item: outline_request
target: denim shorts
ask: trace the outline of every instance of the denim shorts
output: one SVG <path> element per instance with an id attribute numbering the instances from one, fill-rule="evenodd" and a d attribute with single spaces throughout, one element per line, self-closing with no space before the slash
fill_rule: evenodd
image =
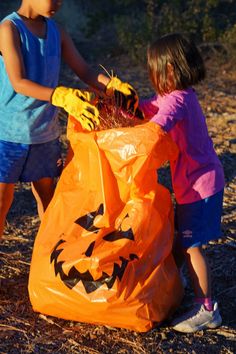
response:
<path id="1" fill-rule="evenodd" d="M 48 142 L 39 144 L 24 144 L 4 141 L 0 140 L 0 182 L 4 183 L 29 182 L 37 181 L 46 177 L 53 178 L 59 176 L 62 170 L 61 146 L 60 145 L 59 139 Z"/>
<path id="2" fill-rule="evenodd" d="M 223 190 L 220 191 L 212 196 L 196 202 L 187 204 L 177 204 L 175 214 L 175 226 L 178 234 L 177 237 L 177 241 L 182 247 L 186 249 L 192 247 L 198 247 L 208 243 L 211 240 L 218 239 L 221 235 L 221 220 L 223 205 Z"/>

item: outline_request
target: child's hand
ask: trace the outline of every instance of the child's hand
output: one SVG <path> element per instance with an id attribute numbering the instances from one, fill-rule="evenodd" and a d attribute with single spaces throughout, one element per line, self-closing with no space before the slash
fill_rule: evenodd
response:
<path id="1" fill-rule="evenodd" d="M 85 91 L 83 92 L 77 89 L 67 88 L 68 87 L 58 86 L 54 91 L 52 95 L 51 101 L 53 105 L 64 108 L 66 112 L 73 116 L 73 117 L 79 121 L 83 128 L 90 131 L 94 129 L 100 122 L 98 116 L 99 116 L 99 112 L 95 105 L 92 104 L 88 101 L 92 101 L 93 93 Z"/>
<path id="2" fill-rule="evenodd" d="M 122 82 L 121 80 L 116 77 L 112 77 L 106 88 L 106 93 L 109 97 L 110 96 L 114 95 L 116 103 L 117 106 L 121 108 L 134 115 L 138 107 L 139 99 L 137 93 L 133 87 L 130 84 Z"/>

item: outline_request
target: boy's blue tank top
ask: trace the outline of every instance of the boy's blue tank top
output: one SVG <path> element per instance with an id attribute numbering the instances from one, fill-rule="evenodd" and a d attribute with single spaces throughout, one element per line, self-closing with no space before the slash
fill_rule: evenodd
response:
<path id="1" fill-rule="evenodd" d="M 19 143 L 32 144 L 43 143 L 57 138 L 60 132 L 58 119 L 57 117 L 58 109 L 48 102 L 39 100 L 16 93 L 13 88 L 6 72 L 4 61 L 0 54 L 0 140 Z M 26 73 L 26 78 L 44 86 L 55 88 L 58 84 L 60 67 L 61 47 L 60 33 L 54 21 L 50 19 L 46 19 L 47 30 L 45 40 L 36 36 L 28 30 L 20 16 L 14 12 L 2 20 L 11 20 L 17 28 L 20 36 L 22 54 Z"/>

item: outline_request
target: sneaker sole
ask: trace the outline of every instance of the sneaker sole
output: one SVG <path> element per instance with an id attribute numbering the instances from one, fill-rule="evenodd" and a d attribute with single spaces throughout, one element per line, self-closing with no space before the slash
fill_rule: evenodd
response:
<path id="1" fill-rule="evenodd" d="M 178 328 L 178 325 L 173 327 L 174 330 L 179 332 L 186 333 L 193 333 L 201 330 L 208 329 L 213 329 L 218 327 L 222 324 L 222 320 L 221 316 L 219 316 L 216 321 L 211 322 L 207 322 L 203 324 L 198 326 L 199 327 L 187 328 Z"/>

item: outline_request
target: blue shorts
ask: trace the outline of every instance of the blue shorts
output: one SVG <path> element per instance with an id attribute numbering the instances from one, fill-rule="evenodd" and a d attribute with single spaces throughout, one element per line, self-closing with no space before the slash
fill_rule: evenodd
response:
<path id="1" fill-rule="evenodd" d="M 0 182 L 5 183 L 15 183 L 19 181 L 24 182 L 31 182 L 40 180 L 41 178 L 48 177 L 53 178 L 59 176 L 62 170 L 61 148 L 59 140 L 57 139 L 49 142 L 38 144 L 25 144 L 9 142 L 0 140 Z"/>
<path id="2" fill-rule="evenodd" d="M 207 243 L 211 240 L 218 239 L 221 235 L 221 218 L 223 206 L 223 190 L 214 195 L 199 201 L 193 203 L 187 204 L 176 204 L 175 221 L 175 226 L 178 233 L 177 237 L 177 241 L 182 247 L 186 249 L 192 247 L 199 247 Z"/>

